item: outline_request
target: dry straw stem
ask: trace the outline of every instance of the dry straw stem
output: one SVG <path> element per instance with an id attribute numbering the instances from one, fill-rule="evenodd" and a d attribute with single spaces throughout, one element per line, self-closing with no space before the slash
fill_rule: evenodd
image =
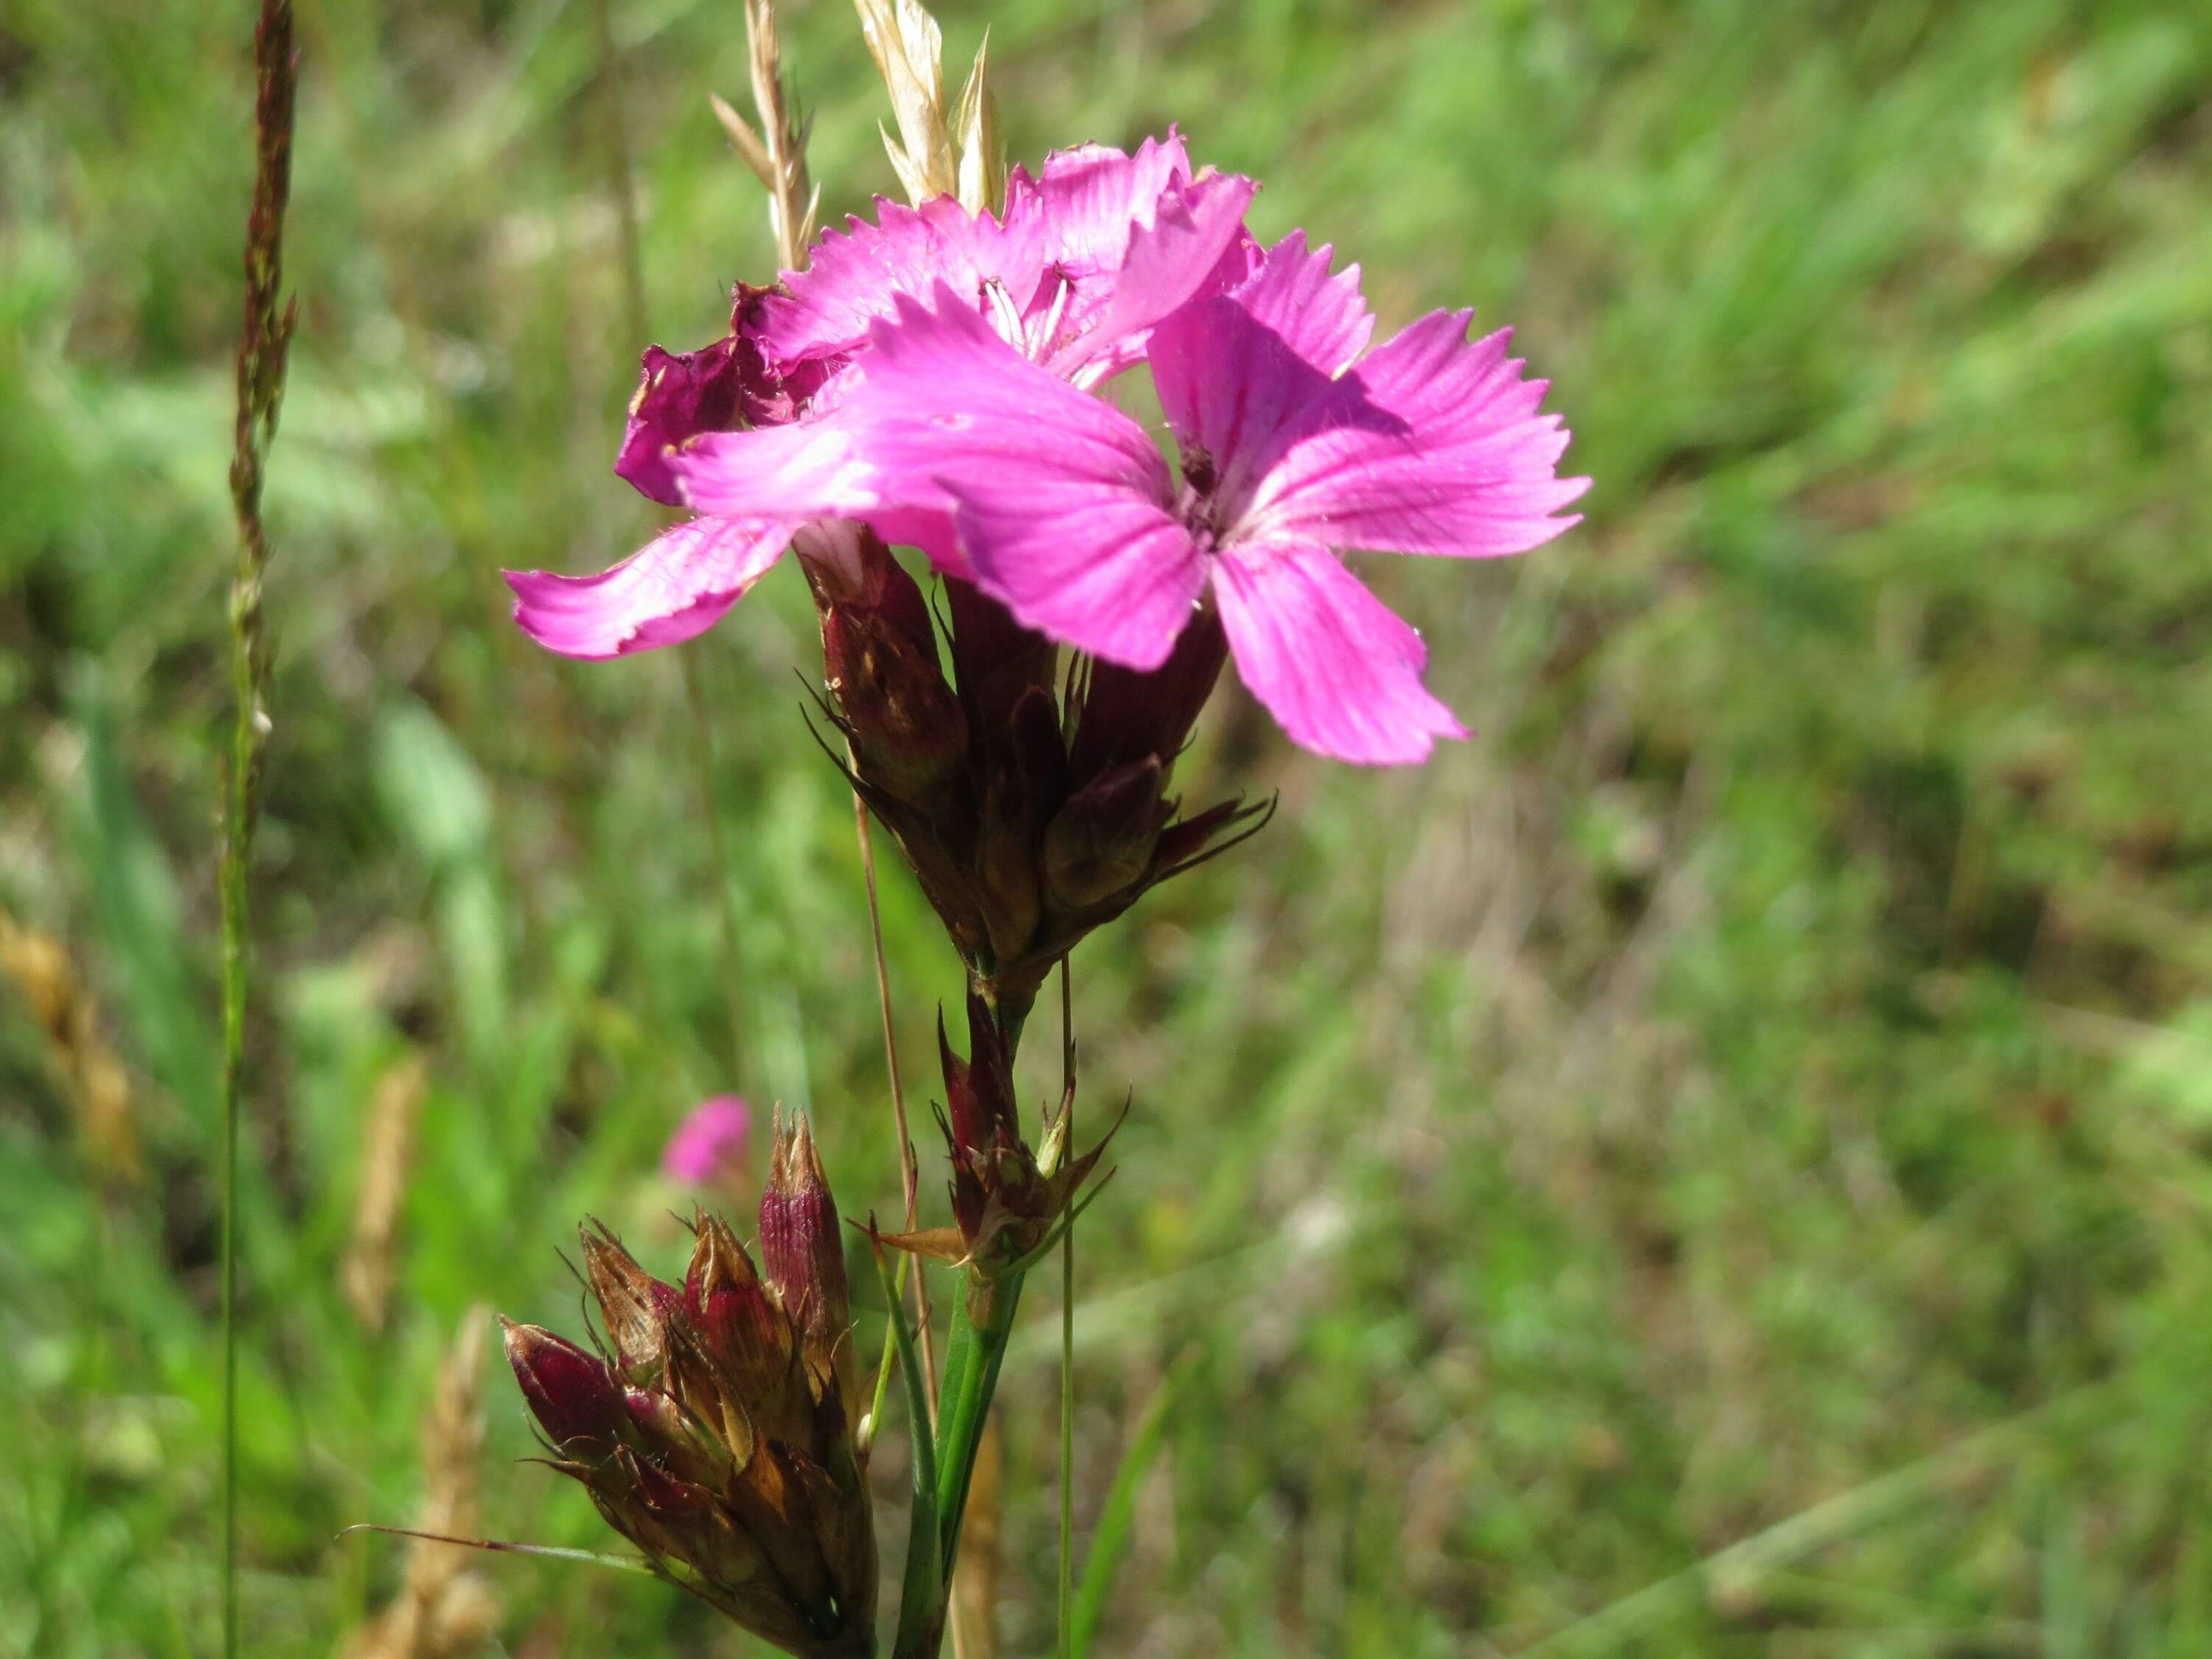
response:
<path id="1" fill-rule="evenodd" d="M 20 925 L 0 907 L 0 969 L 13 982 L 47 1035 L 49 1063 L 77 1121 L 93 1171 L 102 1180 L 135 1184 L 143 1171 L 127 1071 L 100 1036 L 96 1009 L 60 939 Z"/>
<path id="2" fill-rule="evenodd" d="M 409 1547 L 403 1584 L 394 1601 L 351 1638 L 344 1659 L 452 1659 L 476 1650 L 495 1633 L 500 1613 L 498 1601 L 484 1579 L 465 1569 L 465 1547 L 417 1538 Z M 434 1399 L 421 1424 L 421 1446 L 426 1492 L 418 1529 L 463 1539 L 475 1534 L 479 1522 L 478 1476 L 483 1429 L 479 1395 L 489 1312 L 478 1305 L 470 1309 L 441 1363 Z"/>
<path id="3" fill-rule="evenodd" d="M 747 0 L 746 11 L 752 99 L 762 125 L 757 132 L 728 102 L 710 93 L 709 103 L 733 147 L 769 193 L 770 218 L 781 264 L 786 269 L 798 269 L 813 235 L 820 192 L 811 182 L 805 154 L 812 119 L 799 120 L 783 82 L 775 0 Z"/>
<path id="4" fill-rule="evenodd" d="M 352 1236 L 341 1267 L 341 1287 L 358 1318 L 369 1332 L 381 1331 L 387 1313 L 399 1218 L 406 1198 L 418 1122 L 428 1085 L 428 1064 L 420 1052 L 412 1052 L 384 1072 L 372 1091 L 366 1120 L 362 1162 Z"/>
<path id="5" fill-rule="evenodd" d="M 948 114 L 943 87 L 941 31 L 920 0 L 854 0 L 865 37 L 890 94 L 899 137 L 883 132 L 886 152 L 910 201 L 916 205 L 933 197 L 957 193 L 971 209 L 990 204 L 991 157 L 999 156 L 1000 189 L 1003 190 L 1003 160 L 996 143 L 997 121 L 984 81 L 985 52 L 979 52 L 957 124 Z M 974 157 L 955 153 L 955 131 Z M 973 172 L 973 189 L 965 188 Z"/>
<path id="6" fill-rule="evenodd" d="M 1000 210 L 1004 200 L 1008 171 L 1006 148 L 995 99 L 988 82 L 988 32 L 987 28 L 963 91 L 954 127 L 958 146 L 958 198 L 963 207 L 973 213 Z"/>

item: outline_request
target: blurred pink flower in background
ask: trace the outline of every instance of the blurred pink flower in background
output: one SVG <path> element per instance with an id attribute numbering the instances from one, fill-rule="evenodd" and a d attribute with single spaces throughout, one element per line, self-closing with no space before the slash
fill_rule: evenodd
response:
<path id="1" fill-rule="evenodd" d="M 702 1100 L 690 1111 L 666 1143 L 662 1159 L 663 1172 L 674 1180 L 695 1186 L 711 1186 L 744 1167 L 750 1124 L 750 1111 L 744 1100 L 735 1095 L 716 1095 Z"/>

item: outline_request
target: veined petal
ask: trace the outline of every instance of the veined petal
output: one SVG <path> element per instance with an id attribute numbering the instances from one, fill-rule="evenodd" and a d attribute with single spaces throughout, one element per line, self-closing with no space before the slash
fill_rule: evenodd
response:
<path id="1" fill-rule="evenodd" d="M 1049 263 L 1041 248 L 1037 216 L 1026 193 L 1011 200 L 1006 222 L 987 213 L 969 213 L 951 196 L 933 198 L 915 209 L 878 198 L 877 223 L 849 217 L 846 232 L 828 232 L 817 240 L 806 270 L 783 274 L 787 295 L 771 295 L 762 305 L 759 342 L 769 362 L 786 364 L 849 352 L 860 345 L 872 323 L 891 316 L 896 295 L 926 295 L 941 280 L 974 306 L 986 281 L 1005 285 L 1017 306 L 1027 305 Z"/>
<path id="2" fill-rule="evenodd" d="M 1160 200 L 1170 189 L 1190 179 L 1191 173 L 1183 140 L 1172 129 L 1164 139 L 1146 138 L 1133 155 L 1104 145 L 1084 144 L 1048 155 L 1033 189 L 1032 203 L 1050 251 L 1047 256 L 1076 277 L 1119 269 L 1127 251 L 1133 224 L 1151 224 Z M 1010 215 L 1016 211 L 1010 191 Z"/>
<path id="3" fill-rule="evenodd" d="M 700 434 L 671 455 L 668 463 L 684 502 L 701 513 L 797 520 L 862 516 L 877 504 L 873 471 L 848 426 L 834 414 L 786 426 Z"/>
<path id="4" fill-rule="evenodd" d="M 1275 457 L 1240 514 L 1244 533 L 1254 538 L 1311 537 L 1335 546 L 1470 556 L 1518 553 L 1553 538 L 1578 520 L 1553 516 L 1587 489 L 1588 479 L 1559 479 L 1555 466 L 1569 440 L 1559 416 L 1537 413 L 1548 383 L 1521 380 L 1522 362 L 1506 356 L 1506 331 L 1470 343 L 1465 339 L 1469 312 L 1433 313 L 1418 320 L 1337 379 Z"/>
<path id="5" fill-rule="evenodd" d="M 1169 513 L 1170 475 L 1144 428 L 1124 414 L 1028 362 L 953 295 L 940 289 L 934 312 L 902 299 L 897 321 L 872 331 L 865 372 L 841 412 L 878 469 L 878 495 L 889 507 L 948 505 L 975 580 L 1026 625 L 1129 667 L 1151 668 L 1166 659 L 1203 584 L 1203 557 L 1186 529 Z"/>
<path id="6" fill-rule="evenodd" d="M 1022 623 L 1123 667 L 1148 672 L 1165 661 L 1192 614 L 1206 576 L 1204 560 L 1186 529 L 1157 505 L 1121 486 L 1096 480 L 1049 477 L 1055 469 L 1048 462 L 1026 470 L 1026 477 L 1005 477 L 954 488 L 956 527 L 979 586 L 1005 604 Z"/>
<path id="7" fill-rule="evenodd" d="M 1091 316 L 1072 315 L 1047 366 L 1055 373 L 1090 385 L 1140 360 L 1147 332 L 1153 325 L 1193 299 L 1223 285 L 1224 258 L 1243 237 L 1243 216 L 1258 187 L 1249 178 L 1211 173 L 1192 183 L 1172 188 L 1158 201 L 1154 212 L 1129 228 L 1121 262 Z"/>
<path id="8" fill-rule="evenodd" d="M 1296 349 L 1290 340 L 1228 297 L 1216 297 L 1186 307 L 1153 329 L 1147 351 L 1162 406 L 1182 452 L 1184 476 L 1212 497 L 1222 530 L 1230 532 L 1247 516 L 1249 505 L 1291 443 L 1309 425 L 1316 410 L 1331 402 L 1338 383 Z M 1343 418 L 1364 418 L 1379 428 L 1397 428 L 1402 422 L 1352 401 Z"/>
<path id="9" fill-rule="evenodd" d="M 1225 548 L 1213 562 L 1214 588 L 1232 656 L 1246 684 L 1300 746 L 1347 762 L 1401 765 L 1426 759 L 1437 737 L 1466 737 L 1465 729 L 1420 683 L 1426 654 L 1418 633 L 1378 601 L 1325 546 L 1308 541 L 1275 541 Z"/>
<path id="10" fill-rule="evenodd" d="M 1267 252 L 1253 273 L 1231 292 L 1231 299 L 1257 322 L 1282 339 L 1295 353 L 1332 378 L 1350 366 L 1369 345 L 1375 321 L 1359 289 L 1360 267 L 1355 263 L 1332 277 L 1328 270 L 1334 249 L 1328 245 L 1309 251 L 1304 230 L 1294 230 Z"/>
<path id="11" fill-rule="evenodd" d="M 543 572 L 503 572 L 516 596 L 515 619 L 526 634 L 551 650 L 574 658 L 600 659 L 690 639 L 718 620 L 781 556 L 796 526 L 791 521 L 708 516 L 671 527 L 629 559 L 597 576 L 573 577 Z"/>
<path id="12" fill-rule="evenodd" d="M 870 324 L 892 316 L 897 296 L 927 298 L 941 281 L 971 307 L 999 316 L 1030 355 L 1049 358 L 1057 373 L 1096 380 L 1138 361 L 1149 325 L 1194 296 L 1228 287 L 1248 273 L 1242 217 L 1255 186 L 1249 180 L 1210 173 L 1194 181 L 1181 138 L 1171 132 L 1165 140 L 1146 140 L 1133 155 L 1092 144 L 1052 155 L 1036 179 L 1018 169 L 1011 179 L 1003 216 L 969 212 L 948 196 L 908 208 L 879 199 L 877 224 L 855 220 L 818 240 L 808 270 L 784 274 L 786 292 L 762 302 L 757 337 L 768 362 L 785 368 L 838 359 L 860 349 Z"/>

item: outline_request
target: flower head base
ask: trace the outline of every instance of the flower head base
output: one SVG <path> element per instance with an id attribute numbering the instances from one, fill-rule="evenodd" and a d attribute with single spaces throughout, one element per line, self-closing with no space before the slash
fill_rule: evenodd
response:
<path id="1" fill-rule="evenodd" d="M 803 1118 L 780 1127 L 774 1172 L 762 1208 L 764 1279 L 725 1221 L 700 1212 L 691 1263 L 681 1286 L 655 1279 L 605 1229 L 581 1233 L 586 1281 L 599 1306 L 611 1352 L 594 1354 L 536 1327 L 506 1324 L 507 1356 L 562 1470 L 584 1485 L 605 1518 L 642 1550 L 656 1570 L 756 1634 L 805 1659 L 850 1659 L 872 1651 L 876 1558 L 863 1458 L 854 1442 L 860 1383 L 848 1332 L 846 1287 L 833 1208 Z"/>
<path id="2" fill-rule="evenodd" d="M 1048 972 L 1086 933 L 1123 912 L 1150 887 L 1185 869 L 1266 809 L 1228 800 L 1183 819 L 1169 789 L 1171 769 L 1226 658 L 1219 626 L 1203 617 L 1188 628 L 1164 661 L 1146 673 L 1097 663 L 1060 696 L 1058 649 L 970 584 L 948 576 L 944 584 L 952 679 L 945 678 L 933 615 L 921 590 L 873 534 L 850 525 L 817 544 L 834 556 L 802 555 L 821 615 L 829 715 L 850 744 L 849 780 L 895 836 L 990 1004 L 1018 1024 Z"/>

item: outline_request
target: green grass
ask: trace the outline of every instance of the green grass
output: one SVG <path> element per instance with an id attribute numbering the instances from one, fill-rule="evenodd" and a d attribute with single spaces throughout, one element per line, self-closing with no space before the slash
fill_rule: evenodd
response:
<path id="1" fill-rule="evenodd" d="M 1182 122 L 1201 157 L 1261 173 L 1264 234 L 1302 224 L 1361 259 L 1388 320 L 1472 302 L 1519 331 L 1596 480 L 1589 523 L 1496 568 L 1370 559 L 1361 568 L 1425 628 L 1437 684 L 1481 733 L 1416 775 L 1376 776 L 1305 760 L 1231 691 L 1209 715 L 1188 775 L 1200 793 L 1279 787 L 1284 811 L 1253 848 L 1155 896 L 1075 975 L 1088 1100 L 1135 1093 L 1117 1175 L 1081 1236 L 1079 1534 L 1113 1486 L 1126 1441 L 1188 1350 L 1092 1651 L 1274 1659 L 1545 1653 L 2197 1658 L 2212 1649 L 2212 15 L 2185 1 L 1008 3 L 988 13 L 1018 154 Z M 575 1288 L 554 1253 L 590 1210 L 672 1268 L 660 1139 L 699 1095 L 728 1085 L 715 906 L 675 663 L 576 665 L 512 630 L 501 565 L 596 568 L 647 525 L 607 470 L 636 355 L 623 313 L 585 8 L 554 0 L 301 4 L 306 60 L 288 267 L 302 301 L 292 386 L 270 465 L 275 728 L 257 898 L 246 1243 L 246 1650 L 324 1656 L 397 1581 L 400 1547 L 354 1521 L 405 1523 L 436 1352 L 472 1303 L 572 1327 Z M 103 1186 L 15 988 L 0 981 L 0 1650 L 58 1658 L 206 1652 L 217 1614 L 213 823 L 237 252 L 251 168 L 246 9 L 27 0 L 0 31 L 0 904 L 68 943 L 129 1067 L 148 1172 Z M 849 803 L 803 732 L 793 671 L 809 667 L 809 610 L 780 572 L 699 647 L 742 925 L 744 1091 L 811 1106 L 846 1208 L 897 1206 Z M 617 7 L 656 338 L 704 341 L 729 281 L 770 263 L 757 187 L 725 151 L 703 94 L 744 83 L 739 9 L 665 0 Z M 487 1559 L 511 1651 L 737 1654 L 746 1645 L 661 1586 L 548 1563 Z M 1010 1654 L 1048 1649 L 1054 1610 L 1057 1303 L 1041 1282 L 1002 1394 L 1010 1438 L 1004 1627 Z M 362 1330 L 337 1287 L 376 1079 L 417 1049 L 434 1079 L 409 1192 L 391 1325 Z M 842 212 L 891 185 L 873 124 L 884 112 L 848 11 L 793 5 L 816 171 Z M 511 1388 L 489 1375 L 484 1526 L 495 1535 L 596 1547 L 605 1529 L 532 1451 Z M 927 1007 L 957 984 L 910 883 L 884 901 L 908 1078 L 929 1076 Z M 945 6 L 954 56 L 980 33 L 980 7 Z"/>

